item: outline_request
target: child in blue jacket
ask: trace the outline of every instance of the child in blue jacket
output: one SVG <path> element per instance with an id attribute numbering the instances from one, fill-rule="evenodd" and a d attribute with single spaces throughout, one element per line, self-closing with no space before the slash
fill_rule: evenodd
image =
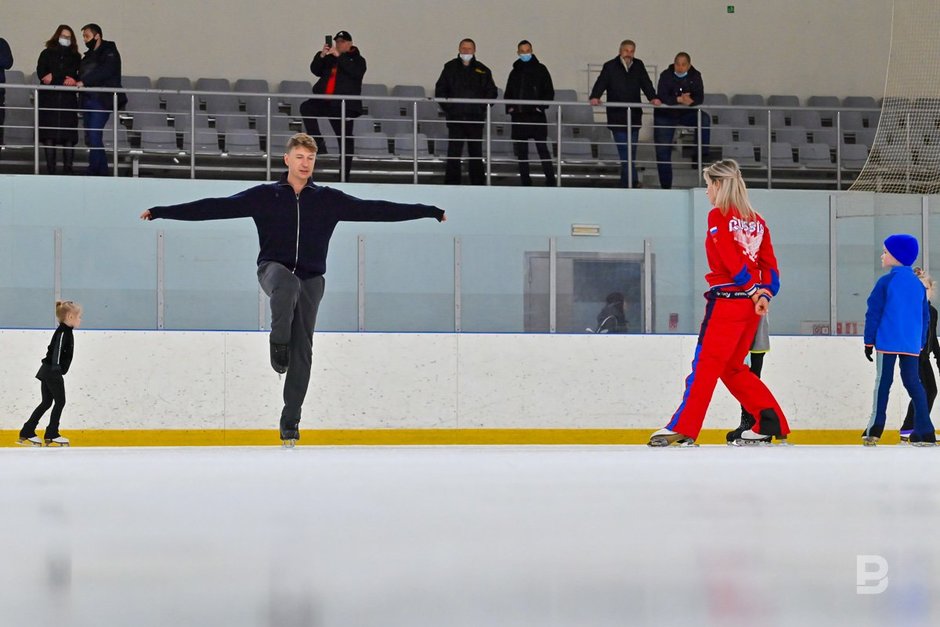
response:
<path id="1" fill-rule="evenodd" d="M 884 431 L 889 393 L 893 378 L 895 361 L 899 361 L 902 381 L 915 407 L 914 428 L 909 439 L 912 445 L 931 446 L 936 444 L 936 436 L 929 415 L 925 391 L 919 376 L 919 355 L 926 342 L 929 323 L 929 312 L 926 289 L 911 267 L 918 255 L 919 249 L 917 238 L 907 234 L 894 234 L 884 240 L 884 250 L 881 256 L 882 267 L 891 269 L 876 282 L 867 302 L 864 337 L 866 358 L 871 362 L 873 350 L 877 351 L 876 403 L 874 412 L 862 436 L 863 445 L 875 446 Z"/>

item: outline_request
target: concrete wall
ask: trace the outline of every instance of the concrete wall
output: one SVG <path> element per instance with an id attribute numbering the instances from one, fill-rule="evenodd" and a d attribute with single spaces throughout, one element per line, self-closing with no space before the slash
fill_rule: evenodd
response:
<path id="1" fill-rule="evenodd" d="M 679 50 L 691 52 L 694 64 L 704 73 L 707 92 L 814 95 L 883 95 L 891 32 L 892 0 L 852 0 L 770 2 L 766 0 L 663 0 L 658 2 L 503 0 L 463 2 L 396 0 L 332 3 L 297 0 L 204 0 L 200 2 L 126 2 L 119 0 L 92 0 L 78 4 L 64 0 L 48 0 L 42 3 L 6 2 L 1 35 L 11 43 L 17 68 L 32 73 L 42 45 L 61 21 L 77 29 L 89 21 L 101 24 L 106 38 L 116 41 L 123 56 L 125 73 L 164 76 L 264 78 L 270 81 L 310 79 L 309 61 L 323 43 L 323 35 L 343 28 L 351 32 L 369 64 L 366 82 L 433 86 L 445 61 L 456 56 L 457 42 L 465 36 L 476 39 L 479 59 L 491 67 L 498 85 L 504 86 L 519 39 L 531 39 L 539 58 L 551 68 L 556 86 L 586 91 L 588 63 L 600 63 L 615 56 L 621 39 L 637 40 L 639 58 L 664 70 Z"/>
<path id="2" fill-rule="evenodd" d="M 608 336 L 481 334 L 365 334 L 317 333 L 314 343 L 314 369 L 303 416 L 304 429 L 653 429 L 662 427 L 678 406 L 696 342 L 695 336 Z M 91 429 L 148 429 L 227 430 L 275 428 L 280 411 L 282 383 L 268 365 L 267 334 L 226 332 L 114 332 L 77 330 L 75 358 L 66 380 L 68 400 L 62 427 L 64 432 Z M 789 417 L 794 430 L 863 429 L 871 410 L 874 368 L 862 355 L 860 338 L 774 337 L 763 375 Z M 0 430 L 17 429 L 39 401 L 39 383 L 33 377 L 50 338 L 49 331 L 0 331 Z M 737 425 L 741 411 L 720 384 L 705 426 L 726 430 Z M 889 427 L 898 421 L 906 402 L 900 386 L 891 399 Z"/>

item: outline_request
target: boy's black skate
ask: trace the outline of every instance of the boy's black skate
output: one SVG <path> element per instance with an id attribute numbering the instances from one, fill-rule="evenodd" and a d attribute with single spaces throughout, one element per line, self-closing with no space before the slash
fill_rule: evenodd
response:
<path id="1" fill-rule="evenodd" d="M 277 344 L 272 342 L 270 345 L 270 358 L 272 367 L 278 374 L 282 374 L 286 373 L 289 367 L 290 359 L 290 347 L 286 344 Z"/>
<path id="2" fill-rule="evenodd" d="M 50 447 L 69 447 L 70 443 L 69 439 L 61 435 L 57 435 L 53 437 L 45 437 L 44 440 L 45 446 Z"/>
<path id="3" fill-rule="evenodd" d="M 920 434 L 912 433 L 910 436 L 910 442 L 911 446 L 922 447 L 932 447 L 937 445 L 935 432 L 931 432 L 924 434 Z"/>
<path id="4" fill-rule="evenodd" d="M 752 428 L 756 422 L 752 415 L 742 409 L 741 421 L 738 427 L 731 431 L 727 432 L 726 437 L 726 442 L 729 446 L 734 445 L 736 440 L 740 439 L 742 433 Z"/>
<path id="5" fill-rule="evenodd" d="M 282 418 L 280 425 L 280 440 L 281 438 L 283 448 L 293 448 L 300 439 L 299 428 L 299 421 L 286 421 Z"/>

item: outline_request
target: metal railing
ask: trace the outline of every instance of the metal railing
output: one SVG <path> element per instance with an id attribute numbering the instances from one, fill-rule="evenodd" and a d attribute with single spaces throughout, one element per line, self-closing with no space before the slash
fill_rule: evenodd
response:
<path id="1" fill-rule="evenodd" d="M 617 181 L 622 173 L 631 187 L 634 166 L 656 169 L 657 158 L 635 157 L 631 133 L 626 133 L 626 151 L 618 151 L 606 124 L 606 108 L 626 108 L 629 125 L 636 107 L 647 113 L 669 109 L 689 111 L 687 107 L 669 107 L 635 103 L 607 103 L 596 108 L 579 101 L 485 100 L 374 96 L 329 96 L 295 93 L 93 88 L 8 84 L 5 150 L 32 150 L 32 172 L 40 174 L 40 93 L 46 91 L 111 94 L 111 121 L 108 152 L 115 177 L 123 164 L 135 176 L 146 158 L 165 159 L 152 167 L 163 170 L 183 170 L 195 179 L 203 162 L 207 170 L 261 174 L 270 181 L 273 167 L 279 167 L 280 143 L 304 126 L 298 105 L 308 99 L 339 101 L 340 134 L 336 148 L 339 180 L 346 181 L 345 158 L 350 155 L 360 162 L 369 162 L 371 174 L 405 175 L 413 182 L 438 174 L 449 159 L 466 159 L 445 154 L 449 124 L 483 124 L 481 145 L 485 168 L 485 184 L 492 185 L 497 177 L 516 179 L 515 168 L 518 163 L 511 119 L 505 112 L 506 105 L 543 107 L 548 113 L 545 132 L 558 187 L 564 178 L 592 183 Z M 669 152 L 672 163 L 676 147 L 693 147 L 694 184 L 701 184 L 701 169 L 708 159 L 732 149 L 739 158 L 751 183 L 763 183 L 769 188 L 788 180 L 842 189 L 861 167 L 857 158 L 849 163 L 843 159 L 844 146 L 855 143 L 871 148 L 880 109 L 706 105 L 697 108 L 695 126 L 678 126 L 677 139 L 687 136 L 690 142 L 672 142 Z M 820 143 L 817 138 L 836 139 L 829 147 L 829 154 L 807 166 L 796 160 L 797 148 L 791 145 L 790 159 L 777 159 L 771 154 L 783 133 L 799 132 L 789 116 L 795 111 L 819 113 L 820 125 L 804 129 L 806 145 Z M 471 121 L 446 121 L 439 104 L 487 104 L 483 120 Z M 162 117 L 168 146 L 148 146 L 138 119 Z M 232 149 L 227 129 L 231 120 L 235 129 L 259 140 L 254 148 Z M 366 112 L 354 125 L 354 134 L 347 138 L 348 101 L 361 101 Z M 217 148 L 197 141 L 206 129 L 216 131 Z M 238 101 L 238 107 L 214 110 L 211 101 L 221 98 Z M 117 91 L 125 93 L 131 102 L 127 108 L 119 111 Z M 656 144 L 641 135 L 639 148 L 652 148 Z M 360 146 L 347 156 L 347 139 Z M 148 101 L 158 107 L 142 107 L 134 101 Z M 713 133 L 710 143 L 703 143 L 705 131 Z M 326 143 L 332 143 L 332 132 L 325 132 Z M 29 141 L 10 142 L 11 135 Z M 410 148 L 399 148 L 407 136 Z M 842 120 L 851 114 L 851 128 Z M 530 152 L 529 163 L 540 163 Z M 180 100 L 188 105 L 181 111 Z M 747 155 L 747 142 L 753 154 Z"/>

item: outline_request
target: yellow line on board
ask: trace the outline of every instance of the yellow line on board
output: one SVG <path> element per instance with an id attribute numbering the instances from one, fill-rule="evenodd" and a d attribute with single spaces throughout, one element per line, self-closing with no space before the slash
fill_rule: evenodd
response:
<path id="1" fill-rule="evenodd" d="M 341 446 L 467 445 L 645 445 L 654 429 L 370 429 L 354 430 L 302 429 L 299 445 Z M 279 445 L 277 428 L 262 430 L 63 430 L 73 446 L 90 447 L 199 446 L 264 446 Z M 788 439 L 792 444 L 815 445 L 861 445 L 860 430 L 805 430 L 792 433 Z M 700 444 L 725 444 L 725 430 L 709 429 L 702 431 L 698 440 Z M 16 447 L 18 430 L 0 430 L 0 447 Z M 886 433 L 882 444 L 897 444 L 897 433 Z"/>

